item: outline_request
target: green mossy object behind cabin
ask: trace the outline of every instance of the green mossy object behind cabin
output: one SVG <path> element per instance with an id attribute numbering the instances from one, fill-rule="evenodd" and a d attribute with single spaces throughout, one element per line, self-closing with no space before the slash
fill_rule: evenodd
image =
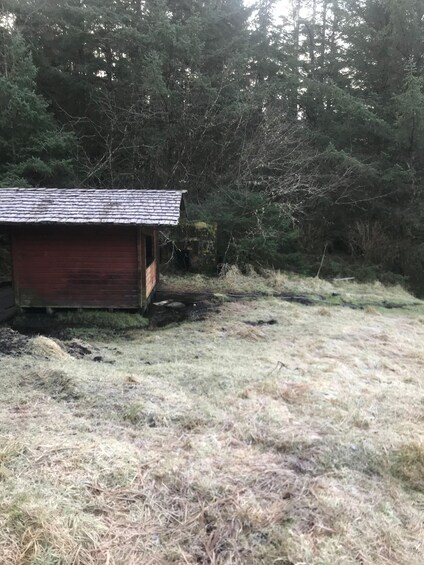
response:
<path id="1" fill-rule="evenodd" d="M 162 268 L 168 269 L 175 268 L 200 273 L 216 273 L 217 265 L 217 234 L 218 226 L 214 223 L 208 223 L 200 221 L 193 222 L 184 222 L 177 226 L 168 230 L 165 235 L 166 239 L 164 244 L 161 248 L 161 258 Z"/>

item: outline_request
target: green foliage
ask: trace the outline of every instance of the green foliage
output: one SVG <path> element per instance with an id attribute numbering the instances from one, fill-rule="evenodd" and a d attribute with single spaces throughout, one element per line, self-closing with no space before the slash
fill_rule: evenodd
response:
<path id="1" fill-rule="evenodd" d="M 54 123 L 53 117 L 49 114 L 47 104 L 41 96 L 35 93 L 35 82 L 36 70 L 22 38 L 17 32 L 9 32 L 3 28 L 0 45 L 1 56 L 0 97 L 0 186 L 61 186 L 71 179 L 72 171 L 70 156 L 72 135 L 60 131 Z"/>
<path id="2" fill-rule="evenodd" d="M 407 285 L 408 281 L 404 276 L 392 272 L 380 265 L 373 264 L 353 259 L 349 256 L 337 255 L 333 256 L 329 255 L 325 260 L 320 274 L 325 278 L 352 278 L 359 282 L 370 282 L 378 280 L 384 284 L 391 285 Z M 317 272 L 319 266 L 317 262 L 315 272 Z"/>
<path id="3" fill-rule="evenodd" d="M 265 194 L 249 189 L 226 189 L 215 193 L 195 212 L 206 220 L 218 222 L 218 252 L 221 262 L 227 263 L 282 266 L 287 263 L 288 257 L 292 259 L 297 247 L 298 230 L 294 227 L 290 211 L 275 203 Z"/>
<path id="4" fill-rule="evenodd" d="M 415 66 L 412 65 L 406 69 L 406 76 L 404 81 L 403 90 L 400 94 L 394 96 L 394 101 L 397 113 L 395 123 L 398 143 L 405 153 L 405 157 L 415 160 L 420 157 L 419 152 L 424 149 L 424 80 L 422 76 L 417 75 Z"/>
<path id="5" fill-rule="evenodd" d="M 416 258 L 422 241 L 424 194 L 424 60 L 422 56 L 424 0 L 316 0 L 309 2 L 294 1 L 285 18 L 277 22 L 273 14 L 273 2 L 260 1 L 248 8 L 241 0 L 192 0 L 150 0 L 141 3 L 128 0 L 5 0 L 0 11 L 2 22 L 0 97 L 0 185 L 72 184 L 70 161 L 78 174 L 74 182 L 82 186 L 111 187 L 187 188 L 197 217 L 218 223 L 221 260 L 282 266 L 313 272 L 325 247 L 356 265 L 360 261 L 365 269 L 390 270 L 416 281 L 400 257 L 400 247 Z M 357 225 L 380 226 L 379 238 L 393 243 L 382 258 L 370 241 L 366 252 L 358 251 Z M 74 134 L 79 152 L 73 153 L 69 132 Z M 13 22 L 13 34 L 4 22 Z"/>

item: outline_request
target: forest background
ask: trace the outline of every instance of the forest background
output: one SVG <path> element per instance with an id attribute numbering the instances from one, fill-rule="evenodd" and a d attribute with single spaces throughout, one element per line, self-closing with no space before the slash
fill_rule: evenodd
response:
<path id="1" fill-rule="evenodd" d="M 0 2 L 0 186 L 18 186 L 188 189 L 189 217 L 219 223 L 219 262 L 279 268 L 312 274 L 327 276 L 348 276 L 392 282 L 403 281 L 417 292 L 424 294 L 424 0 L 289 0 L 282 16 L 275 1 L 263 0 L 247 5 L 240 0 L 4 0 Z"/>

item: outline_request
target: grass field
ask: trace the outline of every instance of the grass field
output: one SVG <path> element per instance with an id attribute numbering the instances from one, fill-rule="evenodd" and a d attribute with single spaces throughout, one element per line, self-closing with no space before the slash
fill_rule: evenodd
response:
<path id="1" fill-rule="evenodd" d="M 96 354 L 75 358 L 65 344 L 42 337 L 30 339 L 18 355 L 0 355 L 0 563 L 5 565 L 180 564 L 231 564 L 330 565 L 423 564 L 424 557 L 424 306 L 401 289 L 291 278 L 274 272 L 266 280 L 233 273 L 214 283 L 201 278 L 165 280 L 168 289 L 211 288 L 223 298 L 219 313 L 213 311 L 206 320 L 154 329 L 131 329 L 108 333 L 92 333 L 88 348 Z M 309 306 L 284 301 L 272 293 L 286 290 L 326 296 L 326 304 Z M 226 292 L 263 290 L 263 296 L 247 301 L 226 302 Z M 362 309 L 343 306 L 342 302 L 367 305 Z"/>

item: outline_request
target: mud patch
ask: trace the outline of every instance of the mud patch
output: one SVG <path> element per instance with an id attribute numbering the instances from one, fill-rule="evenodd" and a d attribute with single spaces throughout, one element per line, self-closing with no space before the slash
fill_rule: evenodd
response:
<path id="1" fill-rule="evenodd" d="M 97 358 L 99 355 L 100 350 L 96 347 L 84 341 L 75 338 L 71 340 L 63 342 L 63 346 L 66 350 L 72 357 L 80 359 L 88 357 L 93 357 L 93 360 L 97 361 Z"/>
<path id="2" fill-rule="evenodd" d="M 244 321 L 245 324 L 256 327 L 256 326 L 273 325 L 277 324 L 278 323 L 276 319 L 269 319 L 271 320 L 267 320 L 249 321 Z"/>
<path id="3" fill-rule="evenodd" d="M 150 328 L 160 328 L 175 323 L 181 323 L 185 321 L 204 321 L 210 314 L 219 312 L 219 305 L 221 301 L 212 295 L 208 294 L 182 293 L 177 294 L 173 293 L 157 292 L 157 299 L 150 307 L 148 313 Z"/>
<path id="4" fill-rule="evenodd" d="M 313 305 L 318 304 L 325 301 L 325 296 L 300 295 L 296 295 L 291 293 L 283 293 L 277 296 L 283 300 L 289 302 L 305 305 Z"/>
<path id="5" fill-rule="evenodd" d="M 21 355 L 27 352 L 29 341 L 28 337 L 17 332 L 7 327 L 0 327 L 0 355 L 9 355 L 16 356 Z"/>
<path id="6" fill-rule="evenodd" d="M 65 359 L 71 357 L 78 359 L 87 359 L 96 362 L 102 362 L 112 364 L 116 361 L 104 357 L 100 349 L 84 341 L 75 338 L 67 341 L 62 341 L 56 338 L 47 337 L 43 335 L 38 335 L 34 337 L 31 335 L 25 335 L 8 327 L 0 327 L 0 356 L 15 356 L 30 355 L 36 357 L 42 357 L 48 359 Z M 122 353 L 112 347 L 113 354 Z"/>

